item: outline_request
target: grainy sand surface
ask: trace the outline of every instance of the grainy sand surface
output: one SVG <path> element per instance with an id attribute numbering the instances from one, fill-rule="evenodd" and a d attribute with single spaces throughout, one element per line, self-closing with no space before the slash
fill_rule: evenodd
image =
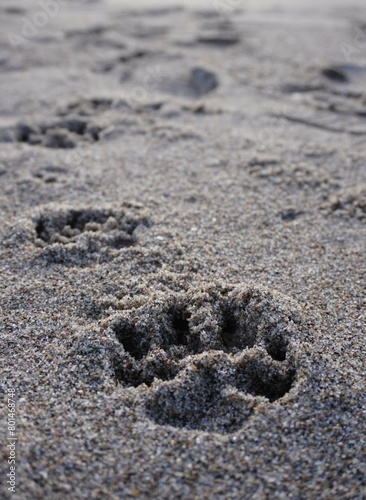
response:
<path id="1" fill-rule="evenodd" d="M 1 239 L 0 245 L 1 413 L 1 498 L 34 499 L 290 499 L 366 499 L 365 434 L 366 109 L 366 9 L 362 2 L 290 3 L 223 1 L 177 8 L 171 5 L 73 1 L 46 15 L 36 2 L 0 2 L 0 189 Z M 15 494 L 8 490 L 9 458 L 9 395 L 15 394 L 16 446 Z"/>

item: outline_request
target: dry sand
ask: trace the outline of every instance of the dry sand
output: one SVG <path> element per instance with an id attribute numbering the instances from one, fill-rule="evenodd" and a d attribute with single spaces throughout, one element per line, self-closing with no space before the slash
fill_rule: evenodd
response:
<path id="1" fill-rule="evenodd" d="M 140 498 L 177 499 L 365 499 L 365 420 L 366 62 L 366 11 L 361 2 L 289 3 L 219 2 L 186 8 L 150 6 L 138 9 L 130 2 L 74 2 L 63 4 L 51 19 L 36 4 L 1 2 L 0 88 L 1 332 L 2 498 L 33 499 L 117 499 Z M 7 423 L 13 391 L 15 395 L 15 494 L 8 490 L 11 427 Z"/>

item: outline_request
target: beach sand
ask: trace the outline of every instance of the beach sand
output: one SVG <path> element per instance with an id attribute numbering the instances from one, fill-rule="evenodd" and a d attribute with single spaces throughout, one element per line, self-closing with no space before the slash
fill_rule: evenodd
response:
<path id="1" fill-rule="evenodd" d="M 140 498 L 177 499 L 361 499 L 366 497 L 365 295 L 366 231 L 366 9 L 361 2 L 290 3 L 221 1 L 177 7 L 172 4 L 111 2 L 60 2 L 48 12 L 35 3 L 2 1 L 0 56 L 0 208 L 1 214 L 0 269 L 0 299 L 2 422 L 1 498 L 25 499 L 117 499 Z"/>

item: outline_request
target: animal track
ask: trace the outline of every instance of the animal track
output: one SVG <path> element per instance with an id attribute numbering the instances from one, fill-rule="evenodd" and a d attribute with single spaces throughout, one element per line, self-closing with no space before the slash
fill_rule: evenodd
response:
<path id="1" fill-rule="evenodd" d="M 161 82 L 160 87 L 161 91 L 192 98 L 200 98 L 214 91 L 219 85 L 219 80 L 217 76 L 214 72 L 201 67 L 195 67 L 191 68 L 185 67 L 181 68 L 181 63 L 175 62 L 175 64 L 168 65 L 161 70 L 166 76 Z"/>
<path id="2" fill-rule="evenodd" d="M 113 107 L 120 106 L 124 105 L 127 106 L 127 102 L 123 100 L 116 101 L 110 98 L 101 97 L 88 99 L 83 99 L 78 101 L 74 101 L 68 104 L 59 110 L 58 114 L 61 116 L 66 116 L 71 114 L 76 113 L 81 116 L 89 116 L 104 112 L 109 110 Z"/>
<path id="3" fill-rule="evenodd" d="M 336 196 L 333 196 L 328 204 L 330 211 L 345 217 L 358 219 L 362 221 L 366 221 L 366 183 L 362 183 L 357 186 L 353 186 L 344 190 Z"/>
<path id="4" fill-rule="evenodd" d="M 55 165 L 45 165 L 47 166 L 36 168 L 32 173 L 33 177 L 41 179 L 46 183 L 52 183 L 57 181 L 58 177 L 66 176 L 70 173 L 68 168 Z"/>
<path id="5" fill-rule="evenodd" d="M 190 84 L 194 93 L 199 97 L 211 92 L 218 87 L 218 80 L 216 74 L 210 71 L 208 71 L 202 68 L 193 68 L 191 75 Z"/>
<path id="6" fill-rule="evenodd" d="M 99 140 L 99 135 L 102 129 L 98 126 L 90 123 L 85 120 L 78 117 L 67 117 L 67 118 L 51 123 L 36 125 L 29 125 L 22 122 L 13 128 L 1 131 L 1 140 L 13 142 L 23 142 L 32 145 L 40 145 L 49 148 L 53 148 L 68 149 L 76 147 L 78 142 L 81 140 L 93 143 Z"/>
<path id="7" fill-rule="evenodd" d="M 108 249 L 117 250 L 135 245 L 137 241 L 136 231 L 139 226 L 150 227 L 151 223 L 145 216 L 136 217 L 120 209 L 67 208 L 56 210 L 46 210 L 34 220 L 37 245 L 47 249 L 47 255 L 55 263 L 72 263 L 79 258 L 81 264 L 91 260 L 102 259 L 108 256 Z"/>
<path id="8" fill-rule="evenodd" d="M 301 118 L 287 115 L 287 119 L 333 132 L 340 132 L 349 130 L 352 135 L 364 135 L 363 121 L 366 114 L 366 102 L 363 90 L 366 82 L 366 66 L 338 65 L 320 68 L 317 75 L 310 72 L 302 76 L 303 81 L 289 83 L 281 86 L 281 91 L 286 94 L 296 94 L 296 98 L 300 105 L 312 109 L 313 113 Z M 334 115 L 342 115 L 342 121 L 347 127 L 336 126 L 338 121 L 334 119 Z"/>
<path id="9" fill-rule="evenodd" d="M 321 70 L 321 74 L 328 79 L 339 83 L 344 83 L 348 81 L 348 78 L 346 74 L 341 68 L 333 67 L 326 67 Z"/>
<path id="10" fill-rule="evenodd" d="M 205 22 L 202 26 L 200 32 L 197 37 L 197 40 L 199 43 L 211 45 L 218 47 L 225 47 L 229 46 L 234 45 L 240 42 L 240 38 L 239 34 L 235 31 L 234 27 L 231 22 L 225 21 L 227 20 L 218 22 L 216 21 Z"/>
<path id="11" fill-rule="evenodd" d="M 236 431 L 243 426 L 258 404 L 269 404 L 283 397 L 296 382 L 297 360 L 295 349 L 296 342 L 300 337 L 306 342 L 306 329 L 304 320 L 296 303 L 279 294 L 275 294 L 262 287 L 238 287 L 212 286 L 187 296 L 175 295 L 149 303 L 137 310 L 120 313 L 111 320 L 110 328 L 121 346 L 112 352 L 112 362 L 117 380 L 126 386 L 139 388 L 144 410 L 149 418 L 158 424 L 224 433 Z"/>

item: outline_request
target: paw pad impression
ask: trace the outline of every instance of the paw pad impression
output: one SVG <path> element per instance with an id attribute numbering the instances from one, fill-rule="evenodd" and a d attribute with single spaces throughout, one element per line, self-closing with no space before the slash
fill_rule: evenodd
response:
<path id="1" fill-rule="evenodd" d="M 157 424 L 222 433 L 234 432 L 244 425 L 258 404 L 270 404 L 285 396 L 296 383 L 297 371 L 299 363 L 298 349 L 299 341 L 306 342 L 309 337 L 308 328 L 297 303 L 286 297 L 259 286 L 237 286 L 208 286 L 202 290 L 172 295 L 150 302 L 136 310 L 124 311 L 118 314 L 111 320 L 110 327 L 120 345 L 112 357 L 116 379 L 125 386 L 138 388 L 138 393 L 147 416 Z"/>
<path id="2" fill-rule="evenodd" d="M 150 227 L 151 222 L 140 213 L 128 213 L 122 209 L 104 208 L 62 208 L 58 209 L 46 209 L 34 219 L 34 225 L 37 245 L 47 250 L 47 255 L 53 262 L 66 264 L 74 261 L 87 262 L 105 257 L 109 250 L 117 250 L 136 245 L 137 241 L 136 231 L 139 226 Z"/>

